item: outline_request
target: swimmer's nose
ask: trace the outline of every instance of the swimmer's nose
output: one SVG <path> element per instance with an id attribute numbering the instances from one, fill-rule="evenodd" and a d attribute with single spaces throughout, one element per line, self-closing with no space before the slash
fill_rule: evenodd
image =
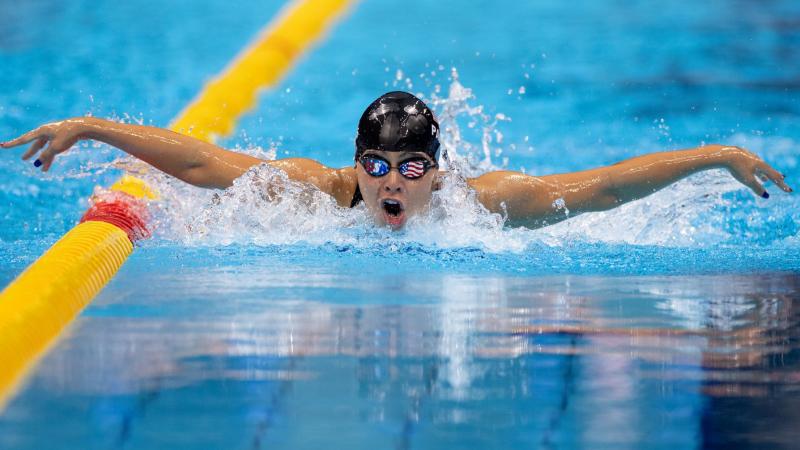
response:
<path id="1" fill-rule="evenodd" d="M 400 192 L 403 190 L 403 183 L 402 176 L 395 170 L 391 170 L 386 176 L 386 181 L 384 185 L 384 190 L 391 193 Z"/>

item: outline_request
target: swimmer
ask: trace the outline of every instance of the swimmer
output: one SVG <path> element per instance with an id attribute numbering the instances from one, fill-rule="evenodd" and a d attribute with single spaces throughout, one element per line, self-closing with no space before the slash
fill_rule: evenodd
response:
<path id="1" fill-rule="evenodd" d="M 438 124 L 429 108 L 418 98 L 408 93 L 396 91 L 382 95 L 367 107 L 360 119 L 355 144 L 354 166 L 339 169 L 331 168 L 311 159 L 291 158 L 267 161 L 232 151 L 174 132 L 154 127 L 124 124 L 89 117 L 73 118 L 46 124 L 0 145 L 6 149 L 33 142 L 21 157 L 26 161 L 39 153 L 33 164 L 46 172 L 52 166 L 55 156 L 66 151 L 79 140 L 91 139 L 112 145 L 170 175 L 198 187 L 224 189 L 253 166 L 265 163 L 282 170 L 293 180 L 310 184 L 333 197 L 341 207 L 353 207 L 362 201 L 378 226 L 401 229 L 409 218 L 426 210 L 443 174 L 439 172 L 440 145 Z M 608 166 L 577 172 L 543 176 L 533 176 L 513 171 L 493 171 L 465 181 L 475 191 L 478 201 L 491 212 L 507 215 L 509 225 L 533 228 L 549 225 L 569 218 L 561 205 L 568 207 L 570 217 L 581 213 L 608 210 L 653 193 L 691 174 L 709 169 L 722 168 L 760 197 L 770 197 L 761 182 L 769 180 L 786 192 L 792 192 L 782 175 L 753 153 L 738 147 L 713 144 L 684 150 L 654 153 L 636 157 Z"/>

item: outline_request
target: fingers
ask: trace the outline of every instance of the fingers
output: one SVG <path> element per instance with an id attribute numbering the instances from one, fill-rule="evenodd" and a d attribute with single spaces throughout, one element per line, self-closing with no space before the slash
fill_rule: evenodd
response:
<path id="1" fill-rule="evenodd" d="M 51 145 L 41 153 L 37 161 L 41 166 L 42 171 L 47 172 L 51 166 L 55 157 L 56 153 L 53 149 L 52 145 Z"/>
<path id="2" fill-rule="evenodd" d="M 766 163 L 763 163 L 755 170 L 770 180 L 777 186 L 786 192 L 794 192 L 785 182 L 785 176 L 774 169 Z"/>
<path id="3" fill-rule="evenodd" d="M 757 178 L 754 170 L 741 168 L 731 170 L 731 174 L 741 183 L 750 188 L 755 194 L 764 198 L 768 198 L 769 195 Z"/>
<path id="4" fill-rule="evenodd" d="M 56 155 L 65 151 L 75 143 L 76 139 L 72 138 L 66 133 L 58 133 L 57 127 L 59 123 L 52 123 L 43 125 L 22 135 L 17 138 L 4 143 L 0 143 L 0 147 L 6 148 L 10 148 L 32 142 L 34 143 L 22 154 L 22 160 L 27 160 L 34 156 L 43 148 L 45 148 L 34 162 L 34 166 L 39 167 L 44 171 L 48 171 L 51 166 Z"/>
<path id="5" fill-rule="evenodd" d="M 36 154 L 47 142 L 47 137 L 41 137 L 36 140 L 22 156 L 22 160 L 28 160 L 32 156 Z"/>
<path id="6" fill-rule="evenodd" d="M 755 194 L 764 198 L 769 198 L 769 195 L 763 186 L 758 180 L 754 174 L 749 174 L 740 181 L 744 184 L 750 188 Z"/>
<path id="7" fill-rule="evenodd" d="M 56 155 L 65 151 L 69 148 L 69 144 L 59 137 L 56 137 L 51 141 L 49 146 L 41 153 L 38 159 L 40 162 L 42 167 L 42 171 L 47 172 L 51 166 Z"/>
<path id="8" fill-rule="evenodd" d="M 41 137 L 41 127 L 40 127 L 26 133 L 15 139 L 0 144 L 4 148 L 11 148 L 16 146 L 25 144 L 33 141 Z"/>

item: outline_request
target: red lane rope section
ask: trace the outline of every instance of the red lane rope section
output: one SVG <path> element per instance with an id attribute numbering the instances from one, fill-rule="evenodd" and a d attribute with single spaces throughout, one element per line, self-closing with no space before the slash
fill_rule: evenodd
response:
<path id="1" fill-rule="evenodd" d="M 149 214 L 145 201 L 123 192 L 113 191 L 105 191 L 92 196 L 92 205 L 81 218 L 80 222 L 93 221 L 102 221 L 116 226 L 126 232 L 132 243 L 151 237 L 151 232 L 148 228 Z"/>

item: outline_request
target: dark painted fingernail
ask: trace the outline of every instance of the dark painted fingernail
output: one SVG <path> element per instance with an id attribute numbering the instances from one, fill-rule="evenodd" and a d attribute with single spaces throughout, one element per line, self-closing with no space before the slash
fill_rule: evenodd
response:
<path id="1" fill-rule="evenodd" d="M 42 162 L 38 159 L 37 158 L 34 162 L 34 166 L 36 167 L 40 167 L 42 164 Z"/>
<path id="2" fill-rule="evenodd" d="M 762 196 L 764 199 L 768 199 L 769 197 L 769 193 L 765 191 L 762 195 Z"/>

